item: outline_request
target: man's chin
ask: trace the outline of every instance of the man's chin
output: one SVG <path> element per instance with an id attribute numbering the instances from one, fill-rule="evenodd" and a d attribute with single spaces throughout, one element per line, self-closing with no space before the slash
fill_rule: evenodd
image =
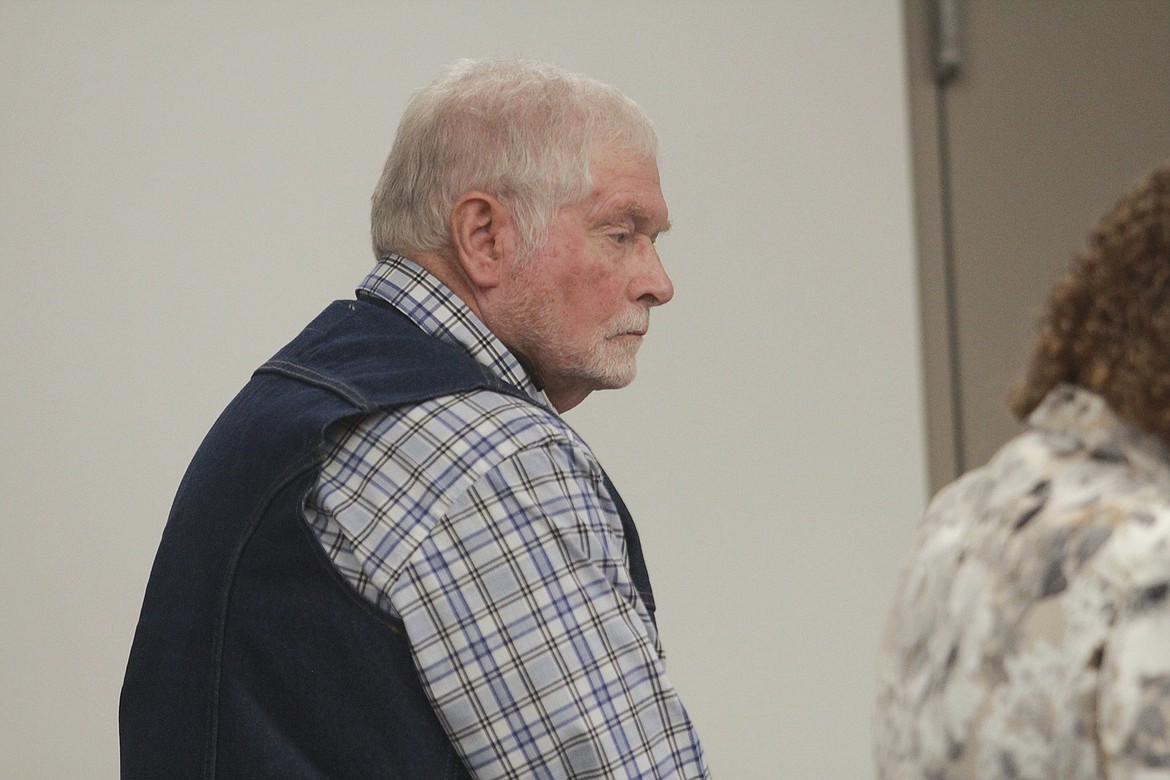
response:
<path id="1" fill-rule="evenodd" d="M 609 372 L 604 376 L 598 389 L 621 389 L 630 385 L 636 377 L 637 370 L 635 365 L 632 362 L 628 367 L 624 367 L 618 371 Z"/>

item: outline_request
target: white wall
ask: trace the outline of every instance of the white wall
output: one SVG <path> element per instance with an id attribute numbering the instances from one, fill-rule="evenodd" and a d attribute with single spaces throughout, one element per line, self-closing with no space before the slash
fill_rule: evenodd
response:
<path id="1" fill-rule="evenodd" d="M 367 203 L 407 95 L 458 56 L 519 55 L 556 62 L 619 85 L 654 116 L 662 138 L 662 178 L 676 228 L 659 243 L 678 295 L 657 317 L 632 389 L 595 396 L 568 417 L 590 439 L 638 518 L 661 603 L 660 620 L 672 675 L 701 731 L 717 777 L 865 778 L 871 776 L 868 729 L 874 648 L 910 529 L 925 497 L 901 29 L 898 0 L 467 2 L 65 2 L 0 0 L 0 397 L 6 419 L 0 430 L 0 703 L 0 776 L 26 778 L 113 777 L 117 772 L 116 709 L 120 680 L 150 564 L 178 478 L 206 429 L 249 373 L 331 298 L 346 296 L 372 262 L 367 243 Z"/>

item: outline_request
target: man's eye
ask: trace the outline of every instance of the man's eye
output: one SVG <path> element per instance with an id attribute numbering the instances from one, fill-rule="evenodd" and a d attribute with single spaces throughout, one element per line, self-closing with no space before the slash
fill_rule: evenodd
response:
<path id="1" fill-rule="evenodd" d="M 632 240 L 632 233 L 626 232 L 612 233 L 610 236 L 613 241 L 618 244 L 624 244 Z"/>

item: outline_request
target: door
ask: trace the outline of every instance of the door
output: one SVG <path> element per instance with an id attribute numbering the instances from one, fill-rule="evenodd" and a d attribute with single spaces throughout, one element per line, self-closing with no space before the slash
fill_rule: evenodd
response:
<path id="1" fill-rule="evenodd" d="M 965 470 L 983 464 L 1019 427 L 1007 409 L 1006 398 L 1023 375 L 1043 301 L 1094 223 L 1140 176 L 1170 157 L 1170 4 L 1167 0 L 904 0 L 911 118 L 931 486 L 935 490 Z"/>

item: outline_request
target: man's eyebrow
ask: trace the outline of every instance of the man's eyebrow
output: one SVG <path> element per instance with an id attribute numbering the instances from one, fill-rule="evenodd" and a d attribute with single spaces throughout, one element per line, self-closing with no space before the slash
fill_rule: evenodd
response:
<path id="1" fill-rule="evenodd" d="M 629 204 L 615 211 L 615 217 L 628 219 L 639 225 L 644 225 L 653 223 L 654 221 L 650 215 L 642 206 L 635 204 Z M 658 230 L 656 234 L 665 233 L 671 229 L 671 224 L 668 218 Z"/>

